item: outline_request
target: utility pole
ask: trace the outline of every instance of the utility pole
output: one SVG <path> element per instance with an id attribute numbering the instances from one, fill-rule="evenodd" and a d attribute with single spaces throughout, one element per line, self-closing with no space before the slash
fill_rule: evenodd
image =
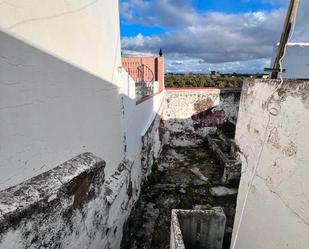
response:
<path id="1" fill-rule="evenodd" d="M 281 37 L 279 46 L 276 59 L 275 58 L 274 65 L 273 65 L 271 78 L 273 79 L 277 79 L 278 75 L 278 73 L 282 70 L 284 70 L 280 68 L 280 61 L 284 54 L 286 46 L 290 36 L 290 33 L 296 19 L 299 2 L 301 0 L 290 0 L 290 2 L 283 30 Z"/>

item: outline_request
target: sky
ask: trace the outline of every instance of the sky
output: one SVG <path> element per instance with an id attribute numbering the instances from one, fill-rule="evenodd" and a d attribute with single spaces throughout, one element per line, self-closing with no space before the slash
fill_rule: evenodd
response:
<path id="1" fill-rule="evenodd" d="M 252 73 L 263 72 L 264 67 L 270 67 L 270 61 L 273 54 L 274 44 L 278 42 L 281 34 L 289 0 L 120 0 L 120 15 L 122 52 L 126 55 L 138 55 L 157 54 L 161 47 L 165 57 L 166 72 L 183 73 L 191 72 L 198 73 L 208 73 L 214 70 L 223 73 Z M 296 26 L 291 41 L 309 42 L 309 31 L 305 24 L 309 17 L 309 0 L 301 0 Z"/>

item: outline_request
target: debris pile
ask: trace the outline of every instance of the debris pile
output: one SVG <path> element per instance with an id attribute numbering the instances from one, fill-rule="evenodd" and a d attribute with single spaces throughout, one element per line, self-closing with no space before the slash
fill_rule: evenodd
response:
<path id="1" fill-rule="evenodd" d="M 153 169 L 153 173 L 143 187 L 140 198 L 132 212 L 131 215 L 124 228 L 124 235 L 122 243 L 122 249 L 168 249 L 170 245 L 170 237 L 171 213 L 172 209 L 203 210 L 218 206 L 222 207 L 227 218 L 226 223 L 223 248 L 229 248 L 235 212 L 237 193 L 237 189 L 229 188 L 229 185 L 222 186 L 222 174 L 224 170 L 220 161 L 215 158 L 205 142 L 196 146 L 182 147 L 173 148 L 166 146 L 163 150 L 159 160 Z"/>
<path id="2" fill-rule="evenodd" d="M 234 140 L 227 137 L 222 131 L 218 129 L 216 134 L 212 136 L 208 135 L 206 136 L 208 145 L 210 149 L 213 153 L 222 166 L 223 168 L 222 183 L 230 185 L 238 186 L 239 184 L 241 173 L 241 161 L 238 156 L 237 152 L 238 148 Z"/>

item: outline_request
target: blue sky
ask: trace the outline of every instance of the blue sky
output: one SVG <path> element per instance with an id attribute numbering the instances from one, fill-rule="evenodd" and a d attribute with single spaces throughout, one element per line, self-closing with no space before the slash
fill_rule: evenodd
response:
<path id="1" fill-rule="evenodd" d="M 200 13 L 207 12 L 212 12 L 235 13 L 252 12 L 264 10 L 264 11 L 268 11 L 284 6 L 284 4 L 276 3 L 263 3 L 260 1 L 251 1 L 248 4 L 247 1 L 241 0 L 207 0 L 209 1 L 201 0 L 192 0 L 190 2 L 195 10 Z M 141 22 L 136 24 L 133 24 L 129 22 L 126 22 L 125 18 L 121 18 L 121 35 L 125 37 L 134 37 L 140 33 L 144 35 L 151 35 L 163 33 L 170 30 L 155 24 L 151 25 L 146 25 Z M 151 3 L 156 1 L 152 0 Z"/>
<path id="2" fill-rule="evenodd" d="M 288 0 L 120 0 L 122 48 L 125 54 L 132 54 L 157 53 L 161 46 L 166 57 L 166 72 L 194 72 L 207 73 L 211 70 L 217 70 L 223 72 L 261 72 L 263 68 L 269 66 L 274 44 L 279 40 L 286 11 Z"/>

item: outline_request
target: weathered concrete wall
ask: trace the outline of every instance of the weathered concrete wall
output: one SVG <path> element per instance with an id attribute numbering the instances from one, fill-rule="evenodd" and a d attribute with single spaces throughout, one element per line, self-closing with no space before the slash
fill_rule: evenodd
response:
<path id="1" fill-rule="evenodd" d="M 84 153 L 53 169 L 15 186 L 0 192 L 0 249 L 12 248 L 97 248 L 116 249 L 120 247 L 123 231 L 123 225 L 130 213 L 132 207 L 139 197 L 142 178 L 140 158 L 133 163 L 126 161 L 122 162 L 111 176 L 105 180 L 104 170 L 106 166 L 104 161 L 90 153 Z"/>
<path id="2" fill-rule="evenodd" d="M 39 112 L 28 118 L 47 119 L 52 118 L 54 105 L 63 116 L 70 115 L 59 124 L 52 122 L 46 124 L 42 122 L 39 127 L 45 131 L 47 137 L 53 137 L 59 144 L 57 148 L 61 149 L 64 145 L 73 155 L 75 146 L 79 142 L 85 146 L 82 150 L 91 149 L 102 155 L 106 151 L 111 153 L 106 161 L 106 167 L 100 171 L 106 178 L 105 182 L 101 184 L 96 193 L 99 197 L 89 204 L 84 205 L 82 211 L 77 210 L 72 222 L 67 220 L 66 213 L 75 209 L 71 202 L 62 205 L 62 196 L 57 194 L 62 188 L 61 181 L 64 185 L 71 175 L 64 180 L 60 177 L 62 170 L 66 170 L 65 164 L 8 190 L 4 190 L 2 197 L 15 195 L 13 199 L 7 204 L 9 197 L 4 200 L 0 199 L 1 216 L 7 215 L 7 206 L 19 208 L 25 203 L 19 201 L 33 196 L 25 191 L 29 189 L 37 188 L 27 212 L 22 212 L 18 209 L 13 209 L 14 217 L 18 216 L 17 223 L 6 223 L 6 217 L 3 221 L 5 230 L 0 231 L 1 237 L 0 248 L 36 248 L 43 246 L 50 248 L 101 248 L 116 249 L 120 247 L 123 225 L 130 213 L 132 207 L 138 198 L 142 181 L 151 168 L 154 156 L 159 154 L 160 146 L 159 140 L 153 135 L 158 132 L 160 121 L 158 113 L 164 94 L 158 95 L 138 105 L 131 99 L 132 89 L 126 94 L 118 95 L 113 94 L 115 88 L 105 89 L 104 81 L 84 73 L 56 59 L 51 58 L 38 52 L 44 68 L 50 59 L 56 74 L 62 66 L 64 71 L 73 72 L 76 79 L 75 88 L 62 81 L 56 86 L 61 86 L 61 96 L 56 103 L 45 102 L 42 108 L 45 113 Z M 40 191 L 46 186 L 54 186 L 44 177 L 57 175 L 57 179 L 50 178 L 58 183 L 57 187 L 46 193 Z M 42 206 L 41 201 L 47 199 L 53 194 L 53 203 L 44 210 L 32 208 Z M 76 105 L 83 114 L 74 120 L 75 115 L 66 111 L 69 106 L 73 111 Z M 61 128 L 67 124 L 71 125 L 64 130 L 66 134 L 59 138 L 67 141 L 58 140 L 58 132 L 62 132 Z M 57 74 L 52 78 L 45 78 L 49 81 L 53 79 L 70 78 L 72 74 L 65 76 Z M 82 175 L 87 166 L 82 163 L 75 166 L 80 167 L 78 172 Z M 26 116 L 20 116 L 21 126 L 27 124 Z M 117 99 L 123 96 L 123 114 Z M 55 154 L 50 155 L 54 163 L 60 159 Z M 117 127 L 122 125 L 122 117 L 124 122 L 124 133 Z M 98 146 L 98 148 L 84 143 L 88 140 Z M 67 94 L 74 94 L 68 100 L 70 104 L 67 108 Z M 26 179 L 32 174 L 38 174 L 38 170 L 28 175 L 23 175 Z M 49 236 L 44 237 L 45 231 L 52 231 Z M 75 95 L 79 90 L 85 91 L 82 95 Z M 117 153 L 117 158 L 112 161 L 110 157 Z M 5 114 L 10 115 L 12 111 L 9 107 Z M 56 216 L 64 216 L 63 220 L 55 219 Z M 52 145 L 50 140 L 46 140 L 46 146 Z M 123 145 L 118 149 L 118 138 Z M 104 114 L 113 114 L 108 120 Z M 33 167 L 30 161 L 26 163 L 29 168 Z M 29 56 L 34 63 L 36 57 Z M 123 134 L 130 136 L 123 140 Z M 43 85 L 39 87 L 42 90 L 47 86 Z M 56 128 L 55 133 L 49 126 Z M 42 234 L 37 230 L 42 227 Z M 19 113 L 23 113 L 24 109 L 20 109 Z M 79 134 L 74 130 L 79 128 Z M 41 179 L 40 184 L 35 179 Z M 123 148 L 126 143 L 127 151 Z M 88 123 L 90 127 L 83 127 Z M 77 137 L 70 137 L 73 133 Z M 86 215 L 88 220 L 83 220 Z M 78 99 L 83 95 L 84 99 Z M 46 172 L 46 168 L 40 169 Z M 93 110 L 94 114 L 88 111 Z M 142 155 L 146 155 L 144 159 Z"/>
<path id="3" fill-rule="evenodd" d="M 143 179 L 148 177 L 151 173 L 152 171 L 152 167 L 156 161 L 156 159 L 158 159 L 164 144 L 162 133 L 162 130 L 160 116 L 156 114 L 155 118 L 152 123 L 148 130 L 142 137 L 141 164 L 142 162 L 142 175 Z"/>
<path id="4" fill-rule="evenodd" d="M 103 190 L 105 162 L 99 158 L 90 153 L 85 153 L 70 160 L 56 168 L 33 178 L 21 184 L 0 192 L 0 248 L 6 249 L 13 248 L 108 248 L 107 227 L 106 225 L 108 209 Z"/>
<path id="5" fill-rule="evenodd" d="M 147 168 L 148 172 L 149 165 L 153 165 L 153 157 L 158 157 L 161 149 L 161 143 L 159 137 L 160 114 L 162 111 L 162 104 L 165 92 L 163 91 L 155 95 L 140 103 L 136 103 L 135 92 L 135 81 L 129 76 L 127 72 L 123 70 L 122 73 L 123 115 L 124 117 L 123 122 L 125 134 L 126 148 L 125 152 L 127 160 L 134 161 L 142 152 L 141 161 L 142 159 L 143 168 Z"/>
<path id="6" fill-rule="evenodd" d="M 203 249 L 205 248 L 210 249 L 222 249 L 223 244 L 223 240 L 226 222 L 226 217 L 222 208 L 218 207 L 215 207 L 209 210 L 172 210 L 171 225 L 171 240 L 170 249 Z"/>
<path id="7" fill-rule="evenodd" d="M 202 137 L 215 132 L 218 125 L 226 123 L 228 121 L 236 125 L 240 94 L 240 89 L 224 89 L 208 88 L 200 89 L 196 89 L 168 89 L 165 96 L 162 117 L 165 133 L 165 138 L 168 144 L 172 146 L 184 146 L 196 144 Z"/>
<path id="8" fill-rule="evenodd" d="M 77 1 L 73 0 L 65 1 L 59 1 L 45 0 L 41 1 L 33 0 L 25 1 L 12 0 L 8 2 L 2 2 L 0 10 L 0 29 L 5 32 L 0 32 L 0 122 L 0 190 L 12 186 L 55 167 L 65 161 L 84 152 L 89 151 L 107 160 L 106 175 L 111 175 L 122 160 L 124 147 L 123 134 L 121 124 L 121 104 L 118 88 L 120 84 L 118 68 L 121 64 L 120 55 L 118 1 Z"/>
<path id="9" fill-rule="evenodd" d="M 0 16 L 0 94 L 0 191 L 0 213 L 1 217 L 0 248 L 101 248 L 116 249 L 120 247 L 123 225 L 139 195 L 141 182 L 152 165 L 154 155 L 158 154 L 160 146 L 153 138 L 159 127 L 158 112 L 165 92 L 136 105 L 134 88 L 123 93 L 123 80 L 121 76 L 120 42 L 118 1 L 61 1 L 55 5 L 54 1 L 46 0 L 41 1 L 31 0 L 26 2 L 14 1 L 1 3 Z M 88 150 L 106 161 L 106 166 L 96 173 L 94 179 L 101 180 L 89 183 L 90 179 L 86 177 L 86 188 L 90 183 L 89 190 L 77 188 L 83 195 L 86 191 L 89 195 L 80 207 L 76 207 L 73 200 L 62 191 L 70 180 L 83 174 L 92 165 L 92 161 L 81 162 L 75 159 L 78 174 L 68 171 L 63 180 L 61 173 L 71 161 L 56 167 L 62 163 Z M 9 220 L 12 212 L 18 219 Z M 43 191 L 44 187 L 52 187 L 47 192 Z M 141 154 L 148 154 L 144 161 Z M 31 203 L 23 201 L 30 197 Z M 16 209 L 7 209 L 10 205 Z"/>
<path id="10" fill-rule="evenodd" d="M 256 80 L 244 82 L 240 105 L 239 118 L 236 133 L 236 141 L 240 148 L 242 160 L 242 174 L 238 197 L 236 216 L 233 233 L 234 248 L 241 249 L 271 249 L 294 248 L 305 249 L 309 248 L 309 203 L 308 199 L 309 193 L 309 173 L 308 169 L 309 161 L 308 155 L 309 145 L 308 129 L 309 125 L 309 82 L 285 80 L 281 86 L 279 81 Z"/>
<path id="11" fill-rule="evenodd" d="M 107 212 L 107 225 L 108 233 L 107 231 L 108 244 L 107 248 L 116 249 L 120 248 L 120 246 L 123 234 L 123 226 L 126 220 L 130 214 L 132 208 L 134 204 L 137 200 L 139 196 L 140 192 L 140 188 L 142 180 L 141 165 L 141 160 L 138 156 L 134 162 L 125 161 L 119 165 L 117 170 L 106 181 L 104 187 L 105 197 L 107 201 L 108 205 Z M 102 248 L 102 244 L 98 249 Z M 102 209 L 106 208 L 101 206 Z"/>

